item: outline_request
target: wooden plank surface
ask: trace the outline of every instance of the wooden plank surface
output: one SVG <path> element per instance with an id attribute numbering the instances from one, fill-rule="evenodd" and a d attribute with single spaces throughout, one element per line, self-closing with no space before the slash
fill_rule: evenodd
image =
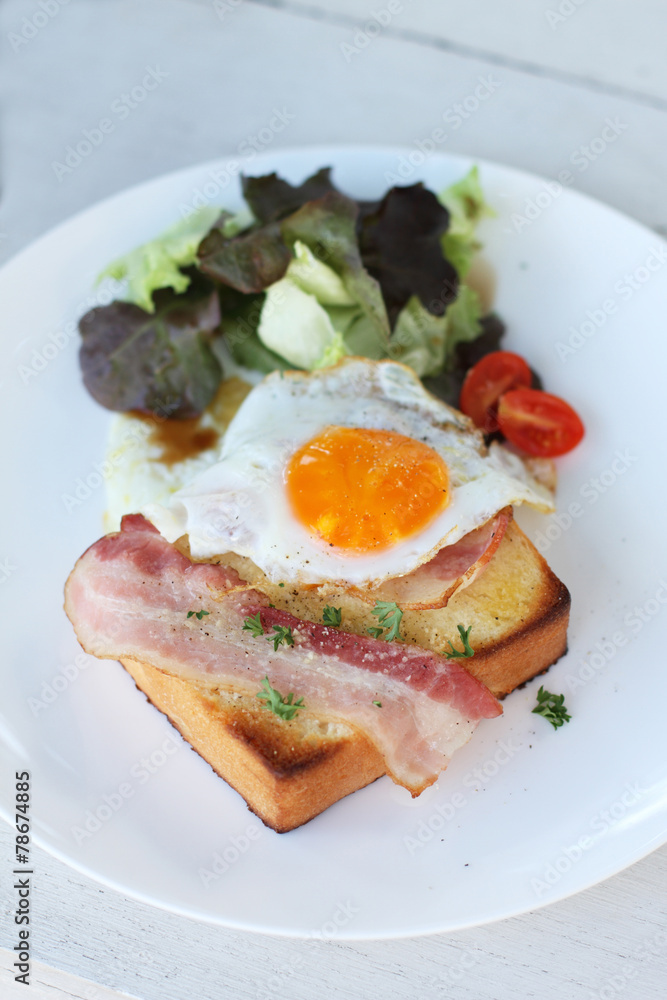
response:
<path id="1" fill-rule="evenodd" d="M 515 67 L 529 74 L 544 76 L 629 95 L 663 109 L 667 100 L 667 62 L 664 58 L 664 42 L 658 26 L 664 22 L 665 10 L 661 0 L 639 0 L 630 4 L 620 0 L 501 0 L 471 0 L 463 4 L 425 0 L 380 0 L 375 4 L 359 4 L 357 0 L 257 0 L 267 5 L 312 18 L 327 18 L 331 24 L 363 29 L 376 20 L 387 34 L 469 57 L 480 57 L 501 67 Z"/>
<path id="2" fill-rule="evenodd" d="M 3 1000 L 23 1000 L 27 995 L 32 1000 L 137 1000 L 127 993 L 109 989 L 105 987 L 67 972 L 36 962 L 32 965 L 30 980 L 27 994 L 25 985 L 16 981 L 13 972 L 14 955 L 5 948 L 0 948 L 0 993 Z"/>

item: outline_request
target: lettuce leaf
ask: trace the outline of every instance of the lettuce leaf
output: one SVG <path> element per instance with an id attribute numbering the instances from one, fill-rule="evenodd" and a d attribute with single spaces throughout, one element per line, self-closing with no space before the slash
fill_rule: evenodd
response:
<path id="1" fill-rule="evenodd" d="M 220 209 L 213 207 L 203 207 L 187 218 L 177 223 L 155 239 L 144 244 L 112 262 L 98 277 L 98 282 L 108 277 L 118 280 L 127 279 L 128 287 L 124 300 L 134 303 L 147 312 L 153 313 L 155 308 L 151 294 L 156 290 L 169 287 L 176 293 L 184 292 L 190 284 L 190 279 L 181 269 L 194 264 L 197 258 L 197 249 L 202 239 L 220 215 Z"/>
<path id="2" fill-rule="evenodd" d="M 481 320 L 481 304 L 477 293 L 463 284 L 455 301 L 449 305 L 444 316 L 434 316 L 424 307 L 416 296 L 412 296 L 399 315 L 391 338 L 390 353 L 391 357 L 413 368 L 420 377 L 436 376 L 453 362 L 456 345 L 473 340 L 482 333 Z"/>
<path id="3" fill-rule="evenodd" d="M 458 273 L 443 255 L 441 241 L 449 223 L 449 214 L 433 193 L 420 183 L 407 187 L 395 187 L 389 190 L 381 201 L 362 206 L 358 229 L 359 246 L 363 263 L 368 271 L 379 283 L 392 329 L 400 312 L 413 296 L 417 296 L 425 308 L 437 317 L 443 315 L 449 303 L 455 298 L 458 287 Z"/>
<path id="4" fill-rule="evenodd" d="M 357 307 L 342 308 L 326 307 L 335 329 L 340 333 L 349 354 L 379 360 L 388 356 L 388 342 L 381 341 L 378 337 L 376 328 L 365 313 Z"/>
<path id="5" fill-rule="evenodd" d="M 434 316 L 423 306 L 417 296 L 412 296 L 399 314 L 396 323 L 391 340 L 390 354 L 393 359 L 410 366 L 420 377 L 439 374 L 445 362 L 448 321 L 451 305 L 445 316 Z"/>
<path id="6" fill-rule="evenodd" d="M 338 274 L 329 266 L 317 258 L 307 245 L 296 239 L 293 247 L 294 257 L 288 266 L 286 277 L 291 279 L 304 291 L 314 295 L 321 304 L 335 306 L 346 306 L 354 304 L 354 299 L 347 290 Z"/>
<path id="7" fill-rule="evenodd" d="M 106 408 L 117 411 L 135 410 L 160 416 L 184 419 L 199 415 L 214 396 L 222 376 L 221 366 L 211 347 L 213 336 L 221 322 L 218 296 L 209 283 L 194 271 L 187 275 L 190 285 L 187 292 L 178 294 L 170 289 L 163 289 L 153 294 L 154 312 L 150 313 L 131 303 L 116 301 L 106 306 L 95 308 L 83 316 L 79 323 L 82 340 L 79 357 L 84 384 L 93 397 Z"/>
<path id="8" fill-rule="evenodd" d="M 292 256 L 282 237 L 279 224 L 274 222 L 257 228 L 249 228 L 230 238 L 225 231 L 224 224 L 214 226 L 200 244 L 198 253 L 200 271 L 215 281 L 247 294 L 262 292 L 285 275 Z"/>
<path id="9" fill-rule="evenodd" d="M 315 258 L 323 263 L 339 277 L 348 296 L 364 320 L 365 335 L 381 356 L 388 346 L 390 330 L 387 314 L 380 287 L 363 265 L 356 234 L 356 225 L 359 209 L 356 202 L 337 191 L 330 191 L 320 199 L 307 203 L 296 212 L 282 221 L 281 226 L 285 240 L 293 247 L 298 242 L 307 246 Z"/>
<path id="10" fill-rule="evenodd" d="M 268 349 L 259 339 L 257 331 L 265 298 L 265 293 L 246 295 L 226 286 L 219 286 L 218 290 L 221 312 L 221 329 L 227 347 L 236 363 L 250 369 L 266 373 L 275 370 L 284 370 L 291 367 L 287 361 Z"/>
<path id="11" fill-rule="evenodd" d="M 342 358 L 350 353 L 347 348 L 341 333 L 336 332 L 332 341 L 328 344 L 319 360 L 313 367 L 313 369 L 319 369 L 335 365 Z"/>
<path id="12" fill-rule="evenodd" d="M 242 186 L 243 196 L 260 225 L 280 220 L 291 214 L 308 202 L 319 199 L 330 191 L 336 190 L 330 178 L 331 168 L 322 168 L 297 187 L 291 185 L 273 173 L 258 177 L 242 176 Z"/>
<path id="13" fill-rule="evenodd" d="M 270 287 L 267 291 L 257 332 L 262 344 L 284 358 L 294 366 L 308 370 L 317 367 L 325 353 L 334 343 L 336 334 L 328 314 L 315 296 L 306 292 L 287 276 Z"/>
<path id="14" fill-rule="evenodd" d="M 481 322 L 482 314 L 481 302 L 478 294 L 473 289 L 466 285 L 461 285 L 457 299 L 448 308 L 446 316 L 447 323 L 446 342 L 446 352 L 444 362 L 445 367 L 450 363 L 454 350 L 459 343 L 475 340 L 482 332 Z"/>
<path id="15" fill-rule="evenodd" d="M 462 279 L 467 275 L 474 257 L 481 248 L 481 244 L 477 239 L 475 233 L 478 224 L 482 218 L 496 215 L 493 209 L 487 204 L 480 184 L 478 168 L 474 166 L 464 178 L 444 190 L 439 196 L 439 200 L 450 213 L 450 222 L 448 230 L 442 237 L 442 250 L 446 258 L 455 268 Z"/>
<path id="16" fill-rule="evenodd" d="M 489 352 L 501 349 L 501 343 L 506 327 L 494 313 L 480 318 L 481 333 L 474 339 L 457 341 L 448 359 L 447 367 L 439 375 L 424 378 L 424 385 L 431 392 L 452 406 L 458 407 L 461 388 L 468 370 Z"/>
<path id="17" fill-rule="evenodd" d="M 278 370 L 288 370 L 294 366 L 265 346 L 259 338 L 256 332 L 246 332 L 241 339 L 232 339 L 230 348 L 233 359 L 236 363 L 251 370 L 259 371 L 265 374 Z"/>

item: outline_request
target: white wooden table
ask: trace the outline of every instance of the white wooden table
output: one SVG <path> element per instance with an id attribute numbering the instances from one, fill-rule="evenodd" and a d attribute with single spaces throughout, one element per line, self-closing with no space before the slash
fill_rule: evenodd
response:
<path id="1" fill-rule="evenodd" d="M 447 149 L 518 166 L 553 178 L 583 155 L 589 165 L 576 171 L 576 187 L 667 234 L 667 62 L 664 58 L 667 6 L 657 0 L 469 0 L 466 4 L 423 0 L 310 0 L 306 2 L 239 0 L 5 0 L 0 9 L 4 101 L 0 259 L 8 258 L 58 221 L 111 193 L 174 168 L 237 152 L 244 141 L 259 135 L 277 107 L 290 121 L 271 141 L 275 148 L 322 142 L 414 144 L 428 137 L 447 111 L 473 93 L 481 78 L 495 81 L 493 94 L 449 134 Z M 125 899 L 37 851 L 33 936 L 35 948 L 32 993 L 13 983 L 11 904 L 3 891 L 1 997 L 80 998 L 139 997 L 143 1000 L 365 997 L 574 1000 L 633 998 L 663 1000 L 667 993 L 667 847 L 603 884 L 533 914 L 454 934 L 393 942 L 348 943 L 331 940 L 312 945 L 211 927 Z M 127 108 L 117 127 L 75 170 L 63 174 L 52 165 L 119 101 Z M 584 153 L 609 119 L 627 126 L 600 156 Z M 124 100 L 151 69 L 157 85 L 139 101 Z M 10 832 L 3 824 L 0 836 L 9 856 Z"/>

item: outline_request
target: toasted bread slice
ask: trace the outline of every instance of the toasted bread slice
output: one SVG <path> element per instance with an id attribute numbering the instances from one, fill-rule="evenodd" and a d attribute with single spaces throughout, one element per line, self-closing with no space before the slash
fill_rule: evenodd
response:
<path id="1" fill-rule="evenodd" d="M 257 700 L 224 691 L 217 691 L 193 684 L 131 660 L 122 660 L 123 665 L 150 701 L 165 714 L 184 737 L 212 768 L 243 796 L 251 810 L 267 825 L 278 832 L 286 832 L 308 821 L 339 799 L 373 781 L 384 773 L 383 757 L 362 734 L 343 724 L 332 724 L 301 711 L 293 720 L 286 721 L 261 708 Z"/>
<path id="2" fill-rule="evenodd" d="M 254 699 L 185 682 L 148 665 L 127 660 L 122 663 L 151 702 L 160 709 L 212 768 L 243 796 L 251 810 L 276 831 L 285 832 L 301 825 L 341 798 L 371 782 L 384 773 L 383 758 L 365 736 L 347 725 L 328 722 L 304 710 L 288 723 L 262 708 Z M 516 523 L 512 523 L 485 572 L 466 589 L 457 593 L 444 609 L 405 612 L 400 630 L 406 639 L 440 652 L 452 641 L 457 647 L 457 625 L 472 626 L 471 641 L 476 653 L 464 665 L 500 698 L 546 669 L 566 651 L 570 594 Z M 308 620 L 321 621 L 323 608 L 328 602 L 342 608 L 344 629 L 365 635 L 366 626 L 377 624 L 365 602 L 343 593 L 324 594 L 315 589 L 289 589 L 270 584 L 251 562 L 229 557 L 250 582 L 266 591 L 274 604 Z"/>

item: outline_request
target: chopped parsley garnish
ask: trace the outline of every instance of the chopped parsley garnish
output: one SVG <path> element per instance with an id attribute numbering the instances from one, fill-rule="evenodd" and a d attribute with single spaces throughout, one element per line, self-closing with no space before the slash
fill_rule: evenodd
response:
<path id="1" fill-rule="evenodd" d="M 186 614 L 188 619 L 194 616 L 201 621 L 203 617 L 211 613 L 207 611 L 202 609 L 196 612 L 194 611 L 190 611 Z"/>
<path id="2" fill-rule="evenodd" d="M 377 601 L 371 613 L 378 618 L 379 624 L 385 627 L 379 630 L 375 629 L 366 629 L 371 634 L 375 634 L 375 638 L 379 638 L 384 629 L 389 629 L 388 633 L 384 637 L 386 641 L 393 641 L 391 640 L 404 641 L 399 632 L 400 623 L 403 616 L 403 612 L 395 602 Z"/>
<path id="3" fill-rule="evenodd" d="M 366 632 L 376 639 L 381 638 L 384 629 L 379 627 L 367 627 Z"/>
<path id="4" fill-rule="evenodd" d="M 323 610 L 323 621 L 324 625 L 337 627 L 341 625 L 342 617 L 342 609 L 333 607 L 327 605 Z"/>
<path id="5" fill-rule="evenodd" d="M 373 704 L 374 705 L 380 708 L 382 707 L 382 703 L 379 701 L 374 699 Z"/>
<path id="6" fill-rule="evenodd" d="M 293 693 L 289 693 L 285 699 L 276 689 L 272 687 L 267 676 L 265 676 L 262 685 L 263 690 L 257 693 L 256 697 L 265 703 L 261 707 L 268 709 L 281 718 L 288 721 L 292 719 L 300 709 L 305 709 L 306 707 L 303 703 L 303 698 L 298 699 L 298 701 L 293 702 Z"/>
<path id="7" fill-rule="evenodd" d="M 564 704 L 564 694 L 557 695 L 545 690 L 543 686 L 540 686 L 537 696 L 537 705 L 531 712 L 542 715 L 556 730 L 571 719 Z"/>
<path id="8" fill-rule="evenodd" d="M 443 655 L 449 658 L 466 658 L 474 656 L 474 651 L 469 642 L 469 636 L 473 626 L 466 629 L 460 623 L 457 628 L 464 647 L 462 651 L 455 649 L 451 641 L 449 643 L 449 650 L 445 650 Z"/>
<path id="9" fill-rule="evenodd" d="M 253 637 L 258 637 L 264 634 L 264 630 L 261 621 L 260 611 L 253 617 L 245 617 L 242 629 L 250 631 Z"/>
<path id="10" fill-rule="evenodd" d="M 268 642 L 273 642 L 274 646 L 274 651 L 277 651 L 279 645 L 283 644 L 283 643 L 289 646 L 294 646 L 294 641 L 291 628 L 289 627 L 274 625 L 273 628 L 275 634 L 266 637 Z"/>

